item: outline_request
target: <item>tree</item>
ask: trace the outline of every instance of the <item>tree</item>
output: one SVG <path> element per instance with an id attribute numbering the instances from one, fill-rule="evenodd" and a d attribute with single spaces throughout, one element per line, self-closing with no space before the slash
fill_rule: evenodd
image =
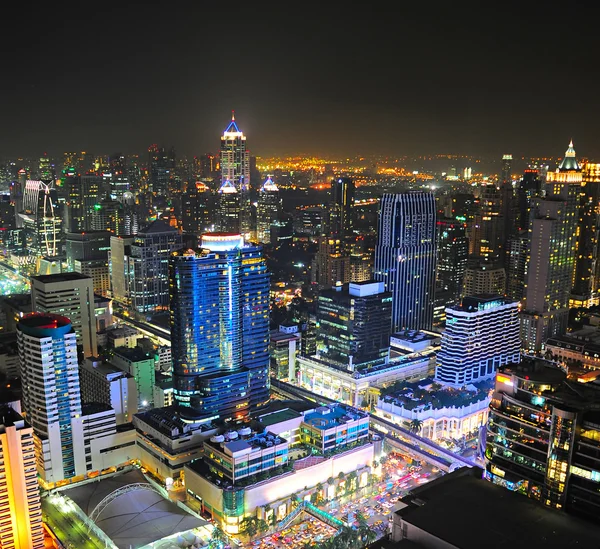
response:
<path id="1" fill-rule="evenodd" d="M 211 549 L 221 549 L 226 544 L 228 540 L 227 536 L 223 530 L 219 526 L 215 526 L 212 532 L 208 547 Z"/>
<path id="2" fill-rule="evenodd" d="M 333 477 L 329 477 L 327 480 L 327 482 L 330 486 L 334 484 L 335 483 L 335 479 Z"/>
<path id="3" fill-rule="evenodd" d="M 416 418 L 411 421 L 410 426 L 410 432 L 415 433 L 415 434 L 419 433 L 423 425 L 423 423 L 420 419 Z"/>
<path id="4" fill-rule="evenodd" d="M 342 480 L 344 480 L 345 476 L 344 472 L 342 471 L 340 471 L 337 478 L 341 481 Z"/>
<path id="5" fill-rule="evenodd" d="M 240 532 L 245 535 L 247 535 L 251 539 L 257 534 L 259 530 L 258 523 L 259 519 L 254 515 L 251 515 L 244 517 L 240 523 Z"/>

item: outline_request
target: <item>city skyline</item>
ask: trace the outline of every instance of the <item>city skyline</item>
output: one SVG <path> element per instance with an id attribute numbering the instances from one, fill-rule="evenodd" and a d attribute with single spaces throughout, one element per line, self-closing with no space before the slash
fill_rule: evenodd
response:
<path id="1" fill-rule="evenodd" d="M 139 151 L 156 142 L 171 145 L 186 155 L 218 150 L 215 137 L 233 109 L 239 114 L 240 128 L 249 136 L 252 155 L 319 153 L 351 156 L 355 154 L 448 154 L 500 155 L 506 152 L 529 155 L 560 154 L 554 147 L 558 135 L 573 139 L 581 151 L 592 151 L 600 144 L 593 131 L 599 119 L 594 107 L 593 78 L 587 71 L 593 50 L 587 20 L 574 25 L 563 24 L 553 13 L 539 13 L 523 8 L 517 16 L 503 12 L 484 22 L 476 14 L 436 12 L 433 16 L 407 12 L 400 21 L 322 10 L 315 16 L 308 12 L 283 20 L 279 15 L 245 7 L 227 15 L 208 8 L 172 15 L 164 26 L 159 15 L 121 6 L 117 12 L 105 7 L 102 18 L 84 20 L 71 12 L 57 17 L 43 8 L 34 15 L 27 14 L 27 34 L 39 34 L 55 28 L 51 39 L 37 43 L 20 40 L 21 27 L 14 25 L 3 37 L 7 75 L 0 108 L 5 130 L 0 140 L 3 156 L 57 154 L 66 150 Z M 71 30 L 83 27 L 94 40 L 79 40 L 74 49 Z"/>

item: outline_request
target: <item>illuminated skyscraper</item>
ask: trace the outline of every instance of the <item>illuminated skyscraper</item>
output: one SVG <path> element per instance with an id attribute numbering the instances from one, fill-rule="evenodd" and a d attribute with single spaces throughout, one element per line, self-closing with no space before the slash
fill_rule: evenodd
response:
<path id="1" fill-rule="evenodd" d="M 201 234 L 210 231 L 215 219 L 214 210 L 215 202 L 212 194 L 209 188 L 203 182 L 197 182 L 189 187 L 181 196 L 181 211 L 182 227 L 184 232 L 189 233 Z"/>
<path id="2" fill-rule="evenodd" d="M 33 429 L 16 411 L 5 405 L 0 405 L 0 460 L 2 472 L 0 479 L 0 547 L 19 549 L 44 549 L 44 544 L 41 504 L 37 478 L 36 457 L 34 447 Z"/>
<path id="3" fill-rule="evenodd" d="M 510 363 L 518 363 L 520 359 L 519 318 L 518 303 L 507 301 L 502 296 L 485 295 L 464 297 L 461 305 L 446 308 L 446 327 L 443 333 L 440 351 L 437 356 L 436 380 L 459 387 L 493 377 L 498 367 Z"/>
<path id="4" fill-rule="evenodd" d="M 242 234 L 248 239 L 252 231 L 251 223 L 250 184 L 250 154 L 246 147 L 246 138 L 243 133 L 238 127 L 232 112 L 232 118 L 221 138 L 221 157 L 220 161 L 221 173 L 221 185 L 228 181 L 237 189 L 240 194 L 240 225 Z"/>
<path id="5" fill-rule="evenodd" d="M 168 151 L 163 147 L 153 144 L 148 148 L 149 158 L 149 182 L 151 190 L 155 195 L 166 196 L 169 189 L 169 181 L 174 176 L 175 162 L 175 151 L 173 147 Z"/>
<path id="6" fill-rule="evenodd" d="M 587 163 L 583 166 L 579 208 L 578 237 L 574 283 L 571 298 L 571 306 L 589 307 L 598 303 L 598 282 L 597 278 L 598 264 L 598 251 L 600 220 L 600 164 Z"/>
<path id="7" fill-rule="evenodd" d="M 68 318 L 57 315 L 33 313 L 20 319 L 17 329 L 20 371 L 23 387 L 23 408 L 34 430 L 39 473 L 43 480 L 51 482 L 76 476 L 75 454 L 80 452 L 80 459 L 83 455 L 83 449 L 74 444 L 73 427 L 81 429 L 81 416 L 82 412 L 79 383 L 76 334 Z"/>
<path id="8" fill-rule="evenodd" d="M 569 298 L 573 285 L 577 243 L 578 207 L 582 178 L 582 171 L 576 159 L 576 154 L 571 141 L 563 159 L 556 172 L 548 172 L 546 183 L 546 194 L 544 198 L 535 199 L 529 231 L 530 239 L 524 302 L 522 317 L 522 331 L 521 336 L 524 349 L 531 351 L 539 351 L 546 340 L 550 337 L 564 333 L 567 327 Z"/>
<path id="9" fill-rule="evenodd" d="M 331 186 L 331 201 L 328 210 L 328 218 L 327 235 L 337 235 L 343 237 L 351 235 L 354 225 L 355 185 L 353 179 L 346 177 L 332 179 Z"/>
<path id="10" fill-rule="evenodd" d="M 260 247 L 245 244 L 242 235 L 214 233 L 202 236 L 202 249 L 177 251 L 171 256 L 169 267 L 171 295 L 171 333 L 174 381 L 174 401 L 179 412 L 183 418 L 194 420 L 209 418 L 242 418 L 269 400 L 269 277 Z"/>
<path id="11" fill-rule="evenodd" d="M 217 217 L 217 229 L 219 232 L 232 233 L 241 233 L 241 194 L 230 180 L 225 180 L 218 192 L 217 202 L 218 206 Z"/>
<path id="12" fill-rule="evenodd" d="M 431 329 L 433 321 L 433 309 L 436 263 L 436 207 L 434 194 L 411 191 L 404 193 L 383 195 L 380 204 L 378 238 L 375 250 L 374 278 L 384 283 L 386 291 L 390 291 L 393 297 L 392 320 L 392 331 L 408 329 Z"/>
<path id="13" fill-rule="evenodd" d="M 264 183 L 259 192 L 257 210 L 257 241 L 260 243 L 271 243 L 271 225 L 279 219 L 281 208 L 281 201 L 278 188 L 269 177 Z"/>
<path id="14" fill-rule="evenodd" d="M 467 266 L 468 254 L 468 242 L 466 236 L 466 229 L 464 223 L 450 219 L 437 220 L 437 248 L 438 252 L 437 273 L 437 278 L 438 286 L 441 291 L 447 291 L 451 292 L 455 303 L 459 301 L 464 274 Z"/>
<path id="15" fill-rule="evenodd" d="M 168 265 L 170 253 L 182 247 L 182 236 L 176 229 L 170 226 L 163 220 L 157 220 L 151 224 L 142 232 L 135 237 L 130 247 L 128 282 L 129 294 L 132 308 L 139 313 L 151 313 L 168 310 L 169 304 L 169 286 Z"/>

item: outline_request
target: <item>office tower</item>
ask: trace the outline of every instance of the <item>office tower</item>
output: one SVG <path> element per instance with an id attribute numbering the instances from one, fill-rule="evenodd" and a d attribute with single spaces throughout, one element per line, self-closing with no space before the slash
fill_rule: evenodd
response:
<path id="1" fill-rule="evenodd" d="M 494 185 L 484 185 L 478 189 L 479 195 L 479 209 L 474 218 L 474 223 L 471 232 L 470 239 L 471 255 L 481 257 L 492 261 L 496 261 L 503 256 L 503 251 L 504 237 L 503 233 L 504 227 L 504 220 L 502 217 L 502 192 Z"/>
<path id="2" fill-rule="evenodd" d="M 505 294 L 506 280 L 506 270 L 498 263 L 493 263 L 489 264 L 485 262 L 478 263 L 476 262 L 470 262 L 464 272 L 461 295 L 464 296 L 484 294 L 501 295 Z"/>
<path id="3" fill-rule="evenodd" d="M 110 363 L 123 371 L 134 377 L 139 407 L 142 408 L 152 405 L 153 393 L 153 389 L 155 382 L 155 355 L 143 351 L 141 347 L 137 346 L 132 348 L 125 346 L 114 348 L 110 358 Z"/>
<path id="4" fill-rule="evenodd" d="M 4 404 L 0 404 L 0 460 L 2 472 L 0 480 L 0 547 L 19 549 L 44 549 L 44 535 L 40 497 L 37 479 L 36 458 L 34 444 L 33 429 L 15 410 Z"/>
<path id="5" fill-rule="evenodd" d="M 374 278 L 384 283 L 386 291 L 390 291 L 393 296 L 392 321 L 392 331 L 399 331 L 405 329 L 431 329 L 433 320 L 433 309 L 436 263 L 436 211 L 435 198 L 432 193 L 411 191 L 400 194 L 384 194 L 380 203 L 378 238 L 375 251 Z"/>
<path id="6" fill-rule="evenodd" d="M 130 270 L 129 263 L 129 259 L 131 255 L 131 246 L 134 240 L 134 236 L 111 236 L 110 242 L 109 261 L 109 274 L 111 282 L 111 296 L 116 301 L 123 304 L 130 304 L 130 290 L 129 286 L 130 278 L 129 274 Z"/>
<path id="7" fill-rule="evenodd" d="M 517 491 L 548 506 L 597 521 L 600 507 L 600 493 L 597 486 L 600 481 L 600 430 L 597 419 L 600 392 L 596 383 L 579 383 L 567 380 L 564 372 L 555 364 L 536 358 L 527 358 L 519 364 L 502 367 L 497 373 L 495 389 L 490 405 L 487 429 L 486 466 L 485 476 L 493 482 Z"/>
<path id="8" fill-rule="evenodd" d="M 528 230 L 530 219 L 530 212 L 534 198 L 539 197 L 541 194 L 543 181 L 539 171 L 537 169 L 527 168 L 524 173 L 519 183 L 517 195 L 518 209 L 518 220 L 517 225 L 520 230 Z"/>
<path id="9" fill-rule="evenodd" d="M 462 283 L 467 264 L 468 256 L 468 242 L 466 236 L 466 230 L 465 223 L 449 219 L 442 219 L 437 222 L 437 249 L 438 253 L 437 266 L 437 287 L 444 291 L 450 291 L 454 304 L 460 300 Z"/>
<path id="10" fill-rule="evenodd" d="M 38 178 L 48 184 L 55 180 L 55 173 L 54 166 L 49 158 L 45 152 L 44 155 L 40 158 L 39 162 L 38 171 Z"/>
<path id="11" fill-rule="evenodd" d="M 349 281 L 354 282 L 363 282 L 372 280 L 373 260 L 371 253 L 357 253 L 350 255 L 350 259 L 349 268 L 350 268 Z"/>
<path id="12" fill-rule="evenodd" d="M 149 157 L 149 182 L 151 191 L 158 196 L 167 196 L 170 179 L 174 176 L 175 162 L 175 152 L 174 148 L 168 150 L 153 143 L 148 149 Z"/>
<path id="13" fill-rule="evenodd" d="M 518 303 L 506 300 L 500 296 L 485 295 L 464 297 L 462 305 L 446 308 L 446 328 L 442 335 L 441 348 L 437 356 L 436 381 L 459 387 L 493 377 L 499 366 L 520 361 L 520 329 Z"/>
<path id="14" fill-rule="evenodd" d="M 251 190 L 250 177 L 250 156 L 249 152 L 246 148 L 246 138 L 243 133 L 239 129 L 235 121 L 233 112 L 231 121 L 225 130 L 221 138 L 221 156 L 220 160 L 221 174 L 221 185 L 229 181 L 239 193 L 240 223 L 241 231 L 245 238 L 249 237 L 252 230 L 251 223 L 251 213 L 250 194 Z"/>
<path id="15" fill-rule="evenodd" d="M 93 217 L 96 207 L 101 201 L 110 191 L 109 185 L 102 176 L 94 175 L 78 175 L 75 173 L 69 173 L 65 175 L 63 184 L 67 196 L 66 201 L 64 226 L 66 232 L 78 232 L 92 229 Z"/>
<path id="16" fill-rule="evenodd" d="M 282 201 L 279 195 L 279 189 L 269 176 L 260 189 L 258 194 L 257 215 L 257 241 L 260 243 L 271 243 L 271 225 L 279 220 L 282 206 Z"/>
<path id="17" fill-rule="evenodd" d="M 130 186 L 128 172 L 127 159 L 122 153 L 118 152 L 109 157 L 109 172 L 108 176 L 110 181 L 110 193 L 118 198 L 120 201 L 126 193 L 130 192 Z"/>
<path id="18" fill-rule="evenodd" d="M 82 347 L 84 357 L 97 356 L 97 342 L 94 309 L 94 301 L 93 282 L 91 278 L 77 273 L 65 273 L 51 275 L 35 276 L 31 278 L 32 310 L 37 313 L 49 313 L 67 317 L 77 336 L 77 345 Z"/>
<path id="19" fill-rule="evenodd" d="M 580 196 L 577 249 L 574 282 L 570 303 L 570 307 L 589 307 L 598 303 L 596 272 L 598 268 L 598 251 L 600 215 L 600 164 L 586 163 L 582 169 L 582 182 Z"/>
<path id="20" fill-rule="evenodd" d="M 504 251 L 508 239 L 514 235 L 518 229 L 516 225 L 518 215 L 518 207 L 512 182 L 512 176 L 511 172 L 512 164 L 512 154 L 504 154 L 502 160 L 502 168 L 500 176 L 501 210 L 500 214 L 502 219 L 502 228 L 501 243 Z"/>
<path id="21" fill-rule="evenodd" d="M 170 226 L 163 220 L 157 220 L 149 225 L 144 231 L 136 235 L 130 247 L 129 268 L 128 274 L 130 278 L 128 283 L 131 306 L 134 310 L 140 313 L 153 313 L 161 311 L 167 311 L 169 306 L 169 288 L 168 265 L 170 253 L 182 247 L 182 236 L 176 229 Z"/>
<path id="22" fill-rule="evenodd" d="M 22 227 L 29 236 L 31 244 L 31 253 L 53 257 L 57 255 L 59 248 L 61 221 L 56 210 L 57 204 L 57 194 L 52 182 L 48 183 L 41 181 L 27 180 L 23 194 L 22 211 L 17 213 L 19 220 L 18 226 Z"/>
<path id="23" fill-rule="evenodd" d="M 101 403 L 111 407 L 115 412 L 117 425 L 131 422 L 134 414 L 138 412 L 138 396 L 136 382 L 132 375 L 110 364 L 102 362 L 99 358 L 88 358 L 81 365 L 79 371 L 81 395 L 83 403 Z"/>
<path id="24" fill-rule="evenodd" d="M 43 313 L 33 313 L 22 318 L 18 325 L 17 332 L 20 361 L 20 372 L 23 388 L 23 407 L 27 418 L 34 430 L 37 450 L 38 472 L 44 481 L 53 482 L 75 476 L 75 454 L 84 450 L 75 443 L 73 429 L 81 428 L 81 407 L 77 353 L 77 337 L 69 319 L 58 315 Z"/>
<path id="25" fill-rule="evenodd" d="M 317 300 L 317 354 L 320 359 L 351 371 L 385 364 L 389 359 L 389 345 L 391 330 L 392 294 L 384 291 L 384 282 L 367 281 L 359 283 L 352 282 L 347 285 L 321 291 Z"/>
<path id="26" fill-rule="evenodd" d="M 524 292 L 527 262 L 528 240 L 528 232 L 523 229 L 509 238 L 505 247 L 505 264 L 506 286 L 506 296 L 511 299 L 517 301 L 521 301 L 524 296 Z"/>
<path id="27" fill-rule="evenodd" d="M 108 193 L 104 198 L 95 204 L 90 215 L 91 221 L 90 228 L 95 231 L 107 231 L 117 235 L 125 234 L 125 209 L 123 204 L 117 200 L 113 199 Z"/>
<path id="28" fill-rule="evenodd" d="M 338 283 L 344 284 L 350 282 L 350 256 L 346 254 L 345 245 L 344 241 L 337 237 L 320 236 L 318 239 L 319 247 L 312 264 L 311 277 L 311 281 L 318 284 L 321 289 L 332 287 Z"/>
<path id="29" fill-rule="evenodd" d="M 110 248 L 110 243 L 111 233 L 104 231 L 91 231 L 87 232 L 66 233 L 65 248 L 68 271 L 74 271 L 76 261 L 84 262 L 86 261 L 107 259 Z"/>
<path id="30" fill-rule="evenodd" d="M 269 277 L 260 247 L 245 244 L 242 236 L 217 233 L 202 236 L 202 248 L 198 250 L 182 250 L 172 254 L 169 265 L 169 273 L 171 292 L 171 334 L 174 386 L 174 400 L 181 417 L 189 419 L 244 417 L 269 400 Z"/>
<path id="31" fill-rule="evenodd" d="M 351 234 L 354 226 L 354 217 L 355 185 L 354 180 L 348 177 L 342 177 L 331 180 L 331 200 L 327 211 L 328 215 L 327 232 L 328 235 L 337 235 L 343 238 Z"/>
<path id="32" fill-rule="evenodd" d="M 215 219 L 214 212 L 215 201 L 209 188 L 203 183 L 198 181 L 194 184 L 189 186 L 186 192 L 181 195 L 181 218 L 183 231 L 187 233 L 200 234 L 211 231 Z"/>
<path id="33" fill-rule="evenodd" d="M 240 233 L 241 229 L 241 219 L 240 215 L 241 201 L 241 194 L 235 186 L 230 180 L 225 180 L 218 192 L 217 202 L 218 206 L 217 217 L 217 228 L 219 232 L 228 233 Z"/>
<path id="34" fill-rule="evenodd" d="M 19 214 L 23 211 L 23 196 L 27 179 L 27 174 L 25 170 L 21 168 L 17 175 L 17 179 L 11 187 L 11 203 L 13 204 L 14 208 L 15 225 L 18 229 L 22 227 L 23 221 Z"/>
<path id="35" fill-rule="evenodd" d="M 563 160 L 555 172 L 548 172 L 546 182 L 546 197 L 535 199 L 530 227 L 530 240 L 524 303 L 522 317 L 522 343 L 525 350 L 539 351 L 548 338 L 564 333 L 567 327 L 569 298 L 573 284 L 576 254 L 579 197 L 581 188 L 582 174 L 571 142 Z"/>

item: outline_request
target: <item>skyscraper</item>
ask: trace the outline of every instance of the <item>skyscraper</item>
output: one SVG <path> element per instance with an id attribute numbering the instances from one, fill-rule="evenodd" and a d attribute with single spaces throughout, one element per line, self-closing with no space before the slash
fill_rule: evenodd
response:
<path id="1" fill-rule="evenodd" d="M 202 236 L 202 249 L 178 251 L 172 254 L 169 265 L 171 296 L 171 323 L 174 384 L 174 400 L 181 417 L 193 420 L 208 418 L 242 418 L 269 400 L 269 277 L 260 247 L 245 244 L 242 235 L 213 233 Z"/>
<path id="2" fill-rule="evenodd" d="M 442 336 L 441 349 L 438 353 L 435 380 L 455 386 L 463 386 L 493 377 L 498 367 L 505 364 L 519 362 L 520 358 L 520 331 L 518 303 L 505 300 L 502 296 L 481 295 L 465 297 L 461 305 L 446 308 L 446 328 Z"/>
<path id="3" fill-rule="evenodd" d="M 393 297 L 392 318 L 392 331 L 399 331 L 405 329 L 431 329 L 433 321 L 433 308 L 436 260 L 436 207 L 434 194 L 415 191 L 410 191 L 405 193 L 395 194 L 384 194 L 380 203 L 378 238 L 375 251 L 374 278 L 384 283 L 386 291 L 390 291 Z"/>
<path id="4" fill-rule="evenodd" d="M 0 482 L 0 547 L 19 549 L 44 549 L 44 537 L 39 489 L 37 479 L 36 458 L 34 446 L 33 429 L 16 411 L 5 405 L 0 405 L 0 460 L 2 471 Z"/>
<path id="5" fill-rule="evenodd" d="M 38 463 L 38 472 L 44 481 L 51 482 L 75 476 L 76 466 L 76 453 L 83 455 L 83 449 L 74 444 L 73 427 L 81 429 L 81 417 L 82 413 L 79 382 L 76 335 L 69 319 L 58 315 L 33 313 L 22 318 L 18 325 L 17 332 L 19 352 L 20 373 L 23 387 L 23 407 L 35 433 Z"/>
<path id="6" fill-rule="evenodd" d="M 246 148 L 246 138 L 237 125 L 232 111 L 232 118 L 221 138 L 221 157 L 220 161 L 221 171 L 221 182 L 222 186 L 226 181 L 230 181 L 240 194 L 240 223 L 241 231 L 244 237 L 248 238 L 252 231 L 251 223 L 250 184 L 250 156 L 249 152 Z"/>
<path id="7" fill-rule="evenodd" d="M 132 307 L 135 311 L 145 314 L 168 310 L 169 302 L 169 288 L 168 265 L 170 253 L 182 247 L 182 236 L 176 229 L 170 226 L 163 220 L 157 220 L 152 223 L 135 237 L 130 247 L 128 288 Z"/>
<path id="8" fill-rule="evenodd" d="M 359 283 L 352 282 L 348 285 L 340 286 L 320 292 L 317 302 L 317 354 L 323 360 L 353 371 L 358 366 L 366 368 L 387 363 L 389 357 L 391 326 L 391 294 L 384 291 L 382 282 L 367 281 Z"/>
<path id="9" fill-rule="evenodd" d="M 437 271 L 437 281 L 441 291 L 450 291 L 456 304 L 460 299 L 461 289 L 468 258 L 468 242 L 466 236 L 466 229 L 464 223 L 450 219 L 442 219 L 437 222 L 437 248 L 438 252 Z"/>
<path id="10" fill-rule="evenodd" d="M 271 225 L 279 219 L 281 208 L 281 199 L 279 195 L 279 189 L 269 176 L 259 191 L 257 210 L 257 241 L 260 243 L 271 243 Z"/>
<path id="11" fill-rule="evenodd" d="M 600 164 L 587 163 L 582 166 L 582 182 L 579 206 L 578 237 L 574 282 L 571 298 L 571 306 L 588 307 L 598 303 L 598 288 L 596 274 L 598 267 L 598 251 L 600 220 Z"/>
<path id="12" fill-rule="evenodd" d="M 576 159 L 576 153 L 571 142 L 560 165 L 555 172 L 548 172 L 545 197 L 534 200 L 534 210 L 530 224 L 530 241 L 524 304 L 522 316 L 522 342 L 525 349 L 533 351 L 540 351 L 543 343 L 550 337 L 564 333 L 567 327 L 569 298 L 573 284 L 577 242 L 578 206 L 582 177 L 581 169 Z"/>
<path id="13" fill-rule="evenodd" d="M 219 232 L 232 233 L 240 233 L 241 229 L 241 194 L 235 186 L 230 180 L 225 180 L 218 191 L 217 204 L 218 209 L 217 214 L 217 229 Z"/>
<path id="14" fill-rule="evenodd" d="M 175 162 L 175 152 L 174 148 L 168 150 L 153 143 L 148 149 L 149 157 L 149 183 L 152 191 L 155 195 L 166 196 L 169 189 L 169 185 L 170 179 L 174 176 Z"/>
<path id="15" fill-rule="evenodd" d="M 348 177 L 335 178 L 331 182 L 331 201 L 327 213 L 328 213 L 327 234 L 343 237 L 350 235 L 352 231 L 354 224 L 355 185 L 354 180 Z"/>
<path id="16" fill-rule="evenodd" d="M 58 274 L 35 276 L 31 278 L 32 310 L 37 313 L 50 313 L 67 317 L 77 335 L 77 344 L 82 346 L 84 357 L 97 356 L 97 343 L 94 305 L 93 278 L 77 273 L 63 273 Z"/>

